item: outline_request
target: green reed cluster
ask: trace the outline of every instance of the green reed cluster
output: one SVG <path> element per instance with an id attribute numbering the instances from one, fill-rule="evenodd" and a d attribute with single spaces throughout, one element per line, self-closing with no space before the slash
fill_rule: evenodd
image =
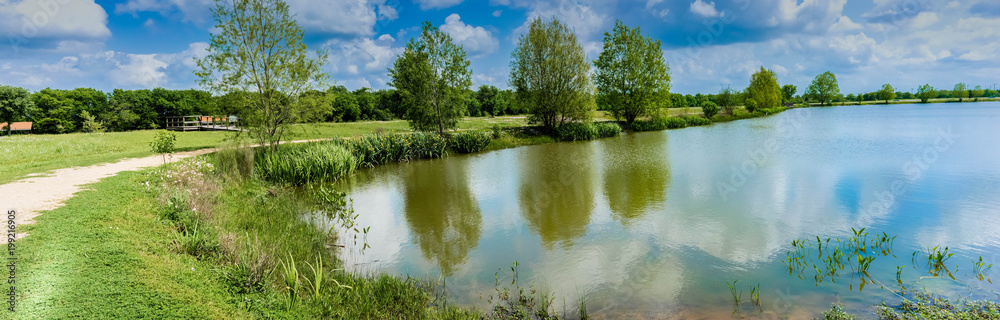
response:
<path id="1" fill-rule="evenodd" d="M 473 153 L 481 151 L 487 147 L 493 140 L 495 136 L 500 136 L 498 134 L 487 132 L 461 132 L 451 136 L 448 141 L 452 149 L 459 153 Z"/>
<path id="2" fill-rule="evenodd" d="M 339 144 L 351 151 L 357 158 L 360 166 L 372 167 L 378 165 L 395 162 L 403 162 L 420 159 L 438 158 L 446 155 L 449 144 L 446 138 L 437 134 L 417 132 L 409 134 L 371 134 L 342 140 Z"/>
<path id="3" fill-rule="evenodd" d="M 556 133 L 560 141 L 581 141 L 618 136 L 621 132 L 621 127 L 614 123 L 567 123 L 558 128 Z"/>
<path id="4" fill-rule="evenodd" d="M 332 181 L 352 173 L 360 164 L 359 159 L 349 149 L 335 143 L 324 142 L 322 143 L 294 144 L 284 145 L 276 150 L 262 149 L 256 157 L 256 169 L 262 178 L 269 181 L 289 183 L 297 185 L 303 185 L 311 182 Z"/>

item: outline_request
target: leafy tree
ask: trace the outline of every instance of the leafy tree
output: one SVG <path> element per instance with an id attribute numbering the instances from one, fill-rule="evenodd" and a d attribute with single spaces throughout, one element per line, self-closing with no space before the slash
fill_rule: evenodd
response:
<path id="1" fill-rule="evenodd" d="M 896 98 L 896 94 L 895 90 L 889 83 L 883 85 L 882 89 L 878 92 L 878 96 L 880 100 L 883 100 L 888 104 L 890 100 L 894 100 Z"/>
<path id="2" fill-rule="evenodd" d="M 971 92 L 970 97 L 975 98 L 978 102 L 978 98 L 984 96 L 985 92 L 981 85 L 977 85 Z"/>
<path id="3" fill-rule="evenodd" d="M 102 123 L 96 120 L 96 117 L 90 114 L 86 109 L 81 112 L 81 118 L 84 120 L 81 126 L 82 131 L 89 133 L 99 133 L 104 132 L 104 127 Z"/>
<path id="4" fill-rule="evenodd" d="M 756 101 L 755 109 L 751 109 L 748 104 L 747 111 L 754 112 L 756 108 L 770 108 L 778 106 L 781 104 L 783 94 L 777 80 L 776 74 L 772 71 L 762 67 L 759 71 L 753 74 L 751 78 L 750 84 L 747 89 L 747 99 Z"/>
<path id="5" fill-rule="evenodd" d="M 781 89 L 783 96 L 783 103 L 787 103 L 792 101 L 797 91 L 797 87 L 794 85 L 789 84 L 781 87 Z"/>
<path id="6" fill-rule="evenodd" d="M 503 115 L 505 112 L 506 106 L 500 94 L 500 90 L 491 85 L 481 85 L 478 89 L 475 95 L 475 100 L 477 100 L 482 111 L 487 113 L 492 116 Z"/>
<path id="7" fill-rule="evenodd" d="M 327 52 L 317 52 L 316 58 L 310 58 L 303 40 L 303 32 L 283 0 L 217 0 L 213 12 L 216 32 L 212 34 L 207 56 L 197 60 L 198 69 L 195 73 L 199 78 L 198 83 L 216 93 L 245 92 L 233 97 L 244 99 L 237 102 L 241 124 L 248 129 L 249 134 L 262 145 L 269 145 L 271 149 L 276 149 L 288 126 L 310 111 L 300 109 L 309 105 L 294 103 L 300 93 L 310 90 L 327 80 L 327 74 L 320 70 L 327 56 Z"/>
<path id="8" fill-rule="evenodd" d="M 547 23 L 536 17 L 530 22 L 527 34 L 521 35 L 517 46 L 512 55 L 510 85 L 515 89 L 518 103 L 529 106 L 531 114 L 528 119 L 530 123 L 538 123 L 551 130 L 561 126 L 568 121 L 581 120 L 588 120 L 595 105 L 593 94 L 594 90 L 589 77 L 590 65 L 582 48 L 573 32 L 565 25 L 554 18 Z"/>
<path id="9" fill-rule="evenodd" d="M 839 96 L 840 92 L 839 86 L 835 76 L 832 72 L 828 71 L 817 76 L 806 90 L 805 95 L 810 99 L 818 101 L 823 105 Z"/>
<path id="10" fill-rule="evenodd" d="M 597 103 L 602 109 L 609 110 L 616 119 L 624 118 L 628 125 L 639 116 L 647 115 L 650 110 L 660 109 L 669 101 L 670 77 L 669 68 L 662 54 L 660 41 L 642 35 L 639 27 L 632 29 L 617 20 L 612 34 L 605 32 L 603 50 L 594 64 L 596 71 L 594 78 L 597 90 Z"/>
<path id="11" fill-rule="evenodd" d="M 159 120 L 157 115 L 152 97 L 152 92 L 149 90 L 130 90 L 114 89 L 109 100 L 109 106 L 106 112 L 96 115 L 113 131 L 124 131 L 142 129 L 154 129 L 158 127 Z"/>
<path id="12" fill-rule="evenodd" d="M 421 37 L 410 40 L 402 53 L 389 71 L 392 78 L 390 84 L 399 91 L 406 109 L 406 116 L 413 128 L 423 131 L 436 130 L 441 133 L 456 126 L 464 111 L 469 88 L 472 84 L 470 64 L 463 47 L 455 44 L 450 36 L 428 22 L 423 22 Z"/>
<path id="13" fill-rule="evenodd" d="M 355 95 L 349 92 L 344 92 L 336 95 L 336 97 L 333 101 L 332 108 L 331 121 L 340 121 L 351 122 L 360 120 L 362 113 Z"/>
<path id="14" fill-rule="evenodd" d="M 303 113 L 299 120 L 303 122 L 313 122 L 325 120 L 331 117 L 334 103 L 336 96 L 333 92 L 327 91 L 309 90 L 301 94 L 297 100 L 296 103 L 305 105 L 296 107 L 302 110 L 307 110 L 310 112 Z"/>
<path id="15" fill-rule="evenodd" d="M 0 123 L 6 123 L 4 130 L 9 136 L 11 127 L 13 122 L 21 120 L 25 120 L 32 116 L 36 109 L 34 103 L 31 99 L 30 93 L 24 88 L 8 86 L 0 86 Z"/>
<path id="16" fill-rule="evenodd" d="M 734 90 L 728 86 L 723 88 L 716 97 L 716 102 L 721 108 L 725 113 L 730 115 L 734 114 L 735 108 L 738 103 L 739 99 L 739 94 Z"/>
<path id="17" fill-rule="evenodd" d="M 705 117 L 710 119 L 714 116 L 719 112 L 720 108 L 716 103 L 709 101 L 705 101 L 701 106 L 703 113 Z"/>
<path id="18" fill-rule="evenodd" d="M 954 86 L 954 88 L 952 92 L 952 97 L 954 98 L 958 98 L 960 103 L 965 98 L 969 98 L 969 93 L 967 89 L 967 85 L 964 83 L 959 83 Z"/>
<path id="19" fill-rule="evenodd" d="M 671 99 L 669 107 L 672 108 L 681 108 L 688 107 L 687 99 L 686 99 L 684 95 L 678 93 L 674 93 L 670 95 Z"/>

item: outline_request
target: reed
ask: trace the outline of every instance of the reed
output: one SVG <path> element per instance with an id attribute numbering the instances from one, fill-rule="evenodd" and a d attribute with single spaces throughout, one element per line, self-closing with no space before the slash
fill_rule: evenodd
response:
<path id="1" fill-rule="evenodd" d="M 450 147 L 459 153 L 473 153 L 481 151 L 487 147 L 492 142 L 494 135 L 493 133 L 483 132 L 463 132 L 452 135 L 448 140 Z"/>
<path id="2" fill-rule="evenodd" d="M 358 159 L 346 148 L 335 143 L 324 142 L 307 144 L 285 145 L 275 151 L 263 150 L 256 156 L 257 162 L 256 167 L 262 178 L 271 181 L 289 183 L 296 185 L 302 185 L 312 182 L 332 181 L 352 173 L 359 165 Z"/>
<path id="3" fill-rule="evenodd" d="M 410 134 L 371 134 L 342 140 L 338 143 L 355 155 L 360 166 L 371 167 L 378 165 L 395 162 L 405 162 L 420 159 L 438 158 L 446 155 L 449 144 L 445 137 L 435 134 L 418 132 Z"/>

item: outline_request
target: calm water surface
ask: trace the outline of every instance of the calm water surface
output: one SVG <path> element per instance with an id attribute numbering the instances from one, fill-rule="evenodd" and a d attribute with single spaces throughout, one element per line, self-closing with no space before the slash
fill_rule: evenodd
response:
<path id="1" fill-rule="evenodd" d="M 509 284 L 511 264 L 519 263 L 519 283 L 553 294 L 557 310 L 571 310 L 585 299 L 589 313 L 599 318 L 731 317 L 734 307 L 726 282 L 737 280 L 747 298 L 750 285 L 760 284 L 762 312 L 745 305 L 737 310 L 742 317 L 813 317 L 838 300 L 855 312 L 870 312 L 883 298 L 895 302 L 890 291 L 870 285 L 860 292 L 849 288 L 850 278 L 819 284 L 789 275 L 783 262 L 793 240 L 818 236 L 848 238 L 852 227 L 898 235 L 894 247 L 899 258 L 878 258 L 871 269 L 874 276 L 886 284 L 895 283 L 895 266 L 910 265 L 912 251 L 934 246 L 947 246 L 957 254 L 947 262 L 958 265 L 957 281 L 917 278 L 927 274 L 908 266 L 902 279 L 936 292 L 994 298 L 1000 286 L 969 280 L 970 259 L 981 256 L 990 264 L 1000 260 L 1000 103 L 969 103 L 793 109 L 775 116 L 678 130 L 630 134 L 598 141 L 548 144 L 365 169 L 340 185 L 353 199 L 360 226 L 371 226 L 365 253 L 343 252 L 350 269 L 432 278 L 446 277 L 449 301 L 483 308 L 494 289 L 496 271 Z"/>

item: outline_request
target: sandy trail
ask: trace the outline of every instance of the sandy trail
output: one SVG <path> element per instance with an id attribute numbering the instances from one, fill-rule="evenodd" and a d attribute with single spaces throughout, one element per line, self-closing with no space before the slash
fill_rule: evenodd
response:
<path id="1" fill-rule="evenodd" d="M 3 209 L 3 226 L 9 226 L 8 210 L 15 210 L 16 214 L 14 221 L 17 226 L 33 223 L 33 219 L 43 211 L 55 209 L 63 205 L 65 200 L 69 199 L 85 185 L 97 182 L 104 178 L 111 176 L 123 171 L 132 171 L 162 165 L 163 161 L 160 155 L 156 155 L 140 158 L 130 158 L 121 160 L 117 162 L 88 166 L 59 169 L 46 173 L 42 176 L 27 178 L 0 186 L 0 209 Z M 167 162 L 174 162 L 182 159 L 214 152 L 216 148 L 174 153 L 172 157 L 167 157 Z M 292 141 L 288 143 L 293 143 L 319 141 L 327 139 Z M 28 234 L 19 231 L 15 236 L 18 240 Z M 1 243 L 7 244 L 7 236 L 3 236 Z"/>

